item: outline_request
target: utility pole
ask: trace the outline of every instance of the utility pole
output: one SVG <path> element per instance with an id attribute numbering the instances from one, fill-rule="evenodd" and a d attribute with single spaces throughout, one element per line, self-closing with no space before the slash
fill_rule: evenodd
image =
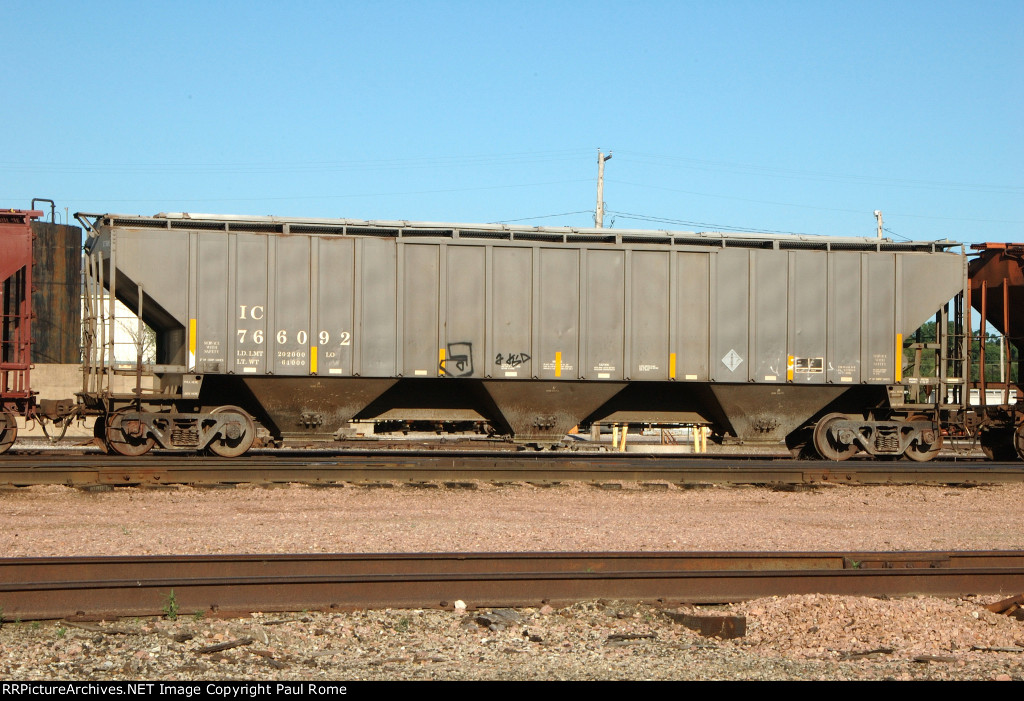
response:
<path id="1" fill-rule="evenodd" d="M 877 222 L 877 238 L 883 238 L 883 219 L 881 210 L 874 210 L 873 214 L 876 218 Z"/>
<path id="2" fill-rule="evenodd" d="M 595 216 L 595 224 L 596 228 L 603 228 L 604 203 L 603 196 L 604 162 L 612 158 L 611 152 L 605 157 L 599 149 L 598 154 L 598 170 L 597 193 L 597 200 Z"/>

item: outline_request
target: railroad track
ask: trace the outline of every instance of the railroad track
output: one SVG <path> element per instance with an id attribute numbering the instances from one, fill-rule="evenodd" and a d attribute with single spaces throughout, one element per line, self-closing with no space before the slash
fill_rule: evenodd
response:
<path id="1" fill-rule="evenodd" d="M 364 608 L 446 608 L 461 599 L 471 607 L 556 605 L 601 598 L 665 603 L 726 603 L 767 596 L 816 593 L 869 596 L 996 594 L 1012 595 L 1024 591 L 1024 551 L 981 551 L 977 552 L 719 553 L 532 553 L 178 556 L 0 559 L 0 605 L 5 620 L 55 619 L 100 620 L 123 616 L 164 615 L 234 615 L 260 611 L 289 611 Z"/>
<path id="2" fill-rule="evenodd" d="M 1024 482 L 1024 462 L 1000 463 L 966 460 L 938 460 L 923 464 L 910 461 L 883 462 L 857 459 L 844 462 L 759 458 L 649 455 L 626 453 L 527 452 L 421 451 L 395 450 L 391 451 L 351 451 L 339 454 L 301 453 L 248 456 L 231 460 L 195 456 L 149 455 L 139 458 L 85 454 L 57 454 L 50 452 L 4 456 L 0 464 L 0 485 L 140 486 L 184 484 L 199 485 L 251 483 L 366 484 L 445 484 L 456 486 L 478 481 L 547 483 L 569 481 L 600 483 L 659 482 L 688 486 L 706 484 L 921 484 L 966 485 Z"/>

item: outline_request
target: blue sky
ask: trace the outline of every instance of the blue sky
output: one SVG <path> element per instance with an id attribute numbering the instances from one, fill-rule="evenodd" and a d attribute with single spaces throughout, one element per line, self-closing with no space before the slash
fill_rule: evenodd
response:
<path id="1" fill-rule="evenodd" d="M 881 209 L 891 235 L 913 239 L 1024 240 L 1024 2 L 744 2 L 185 2 L 61 2 L 0 0 L 6 102 L 0 132 L 0 207 L 26 207 L 32 197 L 53 197 L 61 210 L 150 214 L 169 211 L 468 222 L 523 220 L 526 225 L 592 226 L 598 148 L 614 152 L 605 172 L 606 227 L 696 230 L 750 230 L 838 235 L 874 235 L 873 209 Z"/>

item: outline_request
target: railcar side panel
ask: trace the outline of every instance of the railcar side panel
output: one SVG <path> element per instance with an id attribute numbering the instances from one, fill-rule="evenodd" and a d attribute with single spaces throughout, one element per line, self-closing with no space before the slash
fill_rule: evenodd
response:
<path id="1" fill-rule="evenodd" d="M 354 301 L 360 297 L 356 294 L 354 278 L 355 262 L 354 252 L 356 240 L 347 238 L 327 237 L 316 237 L 318 287 L 317 292 L 318 322 L 316 326 L 316 372 L 321 375 L 332 376 L 351 376 L 353 372 L 353 327 Z"/>
<path id="2" fill-rule="evenodd" d="M 752 359 L 750 380 L 757 382 L 779 383 L 787 380 L 787 349 L 790 345 L 787 338 L 788 320 L 792 315 L 790 308 L 791 304 L 787 304 L 789 281 L 792 276 L 788 266 L 791 253 L 783 251 L 759 251 L 750 253 L 753 260 L 753 284 L 755 289 L 752 300 L 754 309 L 754 330 L 751 355 Z"/>
<path id="3" fill-rule="evenodd" d="M 310 268 L 312 260 L 310 252 L 310 238 L 303 236 L 284 236 L 275 238 L 274 273 L 275 288 L 274 299 L 274 320 L 269 341 L 272 352 L 271 364 L 272 372 L 277 375 L 307 375 L 311 373 L 310 340 L 312 328 L 310 322 L 310 302 L 315 293 L 311 288 Z"/>
<path id="4" fill-rule="evenodd" d="M 402 358 L 403 375 L 407 377 L 436 377 L 442 373 L 442 362 L 446 361 L 441 356 L 438 339 L 439 331 L 440 247 L 432 244 L 405 244 L 399 247 L 402 252 L 403 278 L 402 291 L 403 295 Z"/>
<path id="5" fill-rule="evenodd" d="M 711 264 L 715 257 L 705 252 L 693 252 L 681 251 L 674 254 L 676 264 L 675 279 L 677 294 L 677 309 L 675 350 L 676 356 L 675 380 L 705 382 L 710 379 L 712 348 L 710 339 L 712 330 L 711 307 L 712 288 L 711 281 Z M 745 274 L 740 281 L 747 279 Z"/>
<path id="6" fill-rule="evenodd" d="M 625 262 L 627 254 L 623 251 L 591 250 L 585 250 L 585 317 L 583 342 L 585 349 L 585 358 L 579 374 L 588 378 L 601 380 L 622 379 L 625 373 L 623 362 L 625 310 Z"/>
<path id="7" fill-rule="evenodd" d="M 753 379 L 753 371 L 747 371 L 751 368 L 748 330 L 750 319 L 750 303 L 752 280 L 756 280 L 756 271 L 752 270 L 750 251 L 743 249 L 729 250 L 725 249 L 712 253 L 711 264 L 714 275 L 712 310 L 710 329 L 714 341 L 709 365 L 711 369 L 710 380 L 714 382 L 746 382 Z"/>
<path id="8" fill-rule="evenodd" d="M 491 330 L 491 346 L 494 356 L 485 358 L 488 368 L 484 373 L 497 378 L 531 378 L 535 373 L 535 367 L 539 367 L 538 353 L 535 349 L 532 321 L 536 294 L 533 272 L 534 249 L 530 247 L 518 248 L 495 246 L 493 250 L 491 272 L 492 284 L 492 307 L 489 322 Z"/>
<path id="9" fill-rule="evenodd" d="M 228 254 L 228 237 L 215 234 L 200 233 L 195 235 L 197 252 L 196 267 L 195 331 L 193 337 L 195 362 L 193 366 L 197 372 L 222 373 L 227 371 L 228 337 L 227 333 L 229 314 L 227 299 L 226 273 L 229 269 Z"/>
<path id="10" fill-rule="evenodd" d="M 828 288 L 828 267 L 822 264 L 820 253 L 808 251 L 789 251 L 789 273 L 791 281 L 790 305 L 791 351 L 793 371 L 791 378 L 793 382 L 820 384 L 826 382 L 825 372 L 829 359 L 826 344 L 828 307 L 823 292 Z"/>
<path id="11" fill-rule="evenodd" d="M 270 331 L 267 326 L 268 304 L 267 276 L 268 264 L 268 237 L 251 234 L 238 234 L 235 238 L 235 267 L 239 273 L 236 279 L 234 301 L 231 307 L 234 324 L 234 363 L 233 371 L 237 373 L 262 375 L 267 373 L 267 339 Z"/>
<path id="12" fill-rule="evenodd" d="M 894 381 L 895 340 L 894 311 L 895 254 L 881 253 L 863 257 L 865 282 L 862 286 L 863 311 L 861 332 L 865 342 L 864 357 L 861 365 L 867 368 L 867 381 L 877 383 L 889 383 Z"/>
<path id="13" fill-rule="evenodd" d="M 487 333 L 487 248 L 480 246 L 445 246 L 447 277 L 445 304 L 445 321 L 441 347 L 446 352 L 441 374 L 448 377 L 480 377 L 491 372 L 485 341 Z"/>
<path id="14" fill-rule="evenodd" d="M 859 384 L 862 378 L 861 359 L 863 353 L 861 328 L 862 312 L 862 254 L 851 252 L 835 252 L 829 258 L 827 267 L 829 278 L 827 295 L 828 341 L 829 361 L 826 367 L 825 381 L 837 384 Z"/>
<path id="15" fill-rule="evenodd" d="M 561 249 L 541 247 L 535 250 L 535 256 L 539 258 L 538 273 L 538 291 L 539 313 L 535 316 L 539 361 L 535 363 L 535 372 L 541 379 L 575 379 L 579 370 L 578 350 L 580 313 L 579 294 L 579 261 L 580 253 L 578 249 Z"/>
<path id="16" fill-rule="evenodd" d="M 397 247 L 394 241 L 365 238 L 357 242 L 357 268 L 360 272 L 354 284 L 361 297 L 361 302 L 354 341 L 359 346 L 359 356 L 354 368 L 354 374 L 367 377 L 393 377 L 397 372 L 397 301 Z"/>
<path id="17" fill-rule="evenodd" d="M 672 318 L 670 303 L 671 293 L 670 281 L 672 253 L 664 251 L 632 251 L 630 271 L 630 294 L 629 315 L 630 330 L 626 337 L 630 345 L 630 366 L 626 375 L 632 380 L 669 380 L 673 356 L 679 357 L 670 344 L 670 326 L 666 321 Z"/>

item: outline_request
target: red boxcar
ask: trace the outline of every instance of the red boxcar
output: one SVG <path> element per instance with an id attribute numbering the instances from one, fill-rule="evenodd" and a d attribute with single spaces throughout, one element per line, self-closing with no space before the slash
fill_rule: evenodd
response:
<path id="1" fill-rule="evenodd" d="M 31 221 L 42 216 L 42 211 L 0 210 L 0 404 L 0 454 L 9 449 L 17 437 L 17 416 L 31 417 L 34 413 L 35 403 L 30 381 L 31 352 L 32 240 Z"/>

